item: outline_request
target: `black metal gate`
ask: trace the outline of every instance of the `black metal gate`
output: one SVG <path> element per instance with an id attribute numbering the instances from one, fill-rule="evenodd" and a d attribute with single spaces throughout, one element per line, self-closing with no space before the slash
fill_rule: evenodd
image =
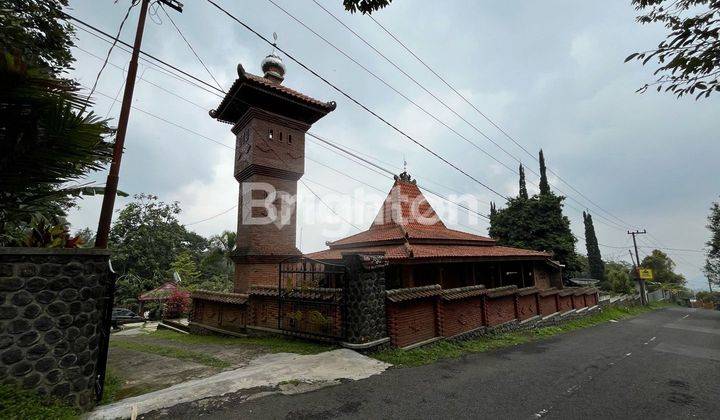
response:
<path id="1" fill-rule="evenodd" d="M 326 263 L 301 256 L 288 258 L 280 263 L 278 283 L 278 329 L 298 335 L 328 339 L 342 339 L 345 335 L 343 319 L 345 315 L 343 292 L 345 285 L 345 267 L 341 264 Z"/>

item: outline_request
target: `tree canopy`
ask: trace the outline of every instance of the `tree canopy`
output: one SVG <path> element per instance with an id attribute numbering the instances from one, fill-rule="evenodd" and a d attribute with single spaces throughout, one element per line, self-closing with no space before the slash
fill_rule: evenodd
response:
<path id="1" fill-rule="evenodd" d="M 0 245 L 27 245 L 29 232 L 41 225 L 45 227 L 40 236 L 46 236 L 52 230 L 62 229 L 66 225 L 63 218 L 80 194 L 103 193 L 102 188 L 82 184 L 82 178 L 91 171 L 99 170 L 109 161 L 112 151 L 111 137 L 113 133 L 107 122 L 86 110 L 90 104 L 87 98 L 80 94 L 75 83 L 59 76 L 69 68 L 73 60 L 70 50 L 74 29 L 62 19 L 62 8 L 68 4 L 67 0 L 1 0 L 0 5 L 0 39 L 2 46 L 0 57 L 0 193 Z"/>
<path id="2" fill-rule="evenodd" d="M 0 44 L 11 54 L 23 57 L 26 62 L 32 66 L 41 68 L 53 76 L 69 69 L 74 60 L 70 49 L 73 45 L 74 28 L 64 20 L 62 9 L 68 6 L 68 0 L 0 0 Z"/>
<path id="3" fill-rule="evenodd" d="M 583 217 L 585 232 L 586 247 L 588 262 L 589 273 L 591 278 L 602 281 L 604 280 L 604 264 L 601 255 L 598 242 L 595 231 L 592 217 L 589 213 L 583 212 Z"/>
<path id="4" fill-rule="evenodd" d="M 714 202 L 711 207 L 709 215 L 707 219 L 708 223 L 706 226 L 710 232 L 710 239 L 706 242 L 707 250 L 706 259 L 704 267 L 704 272 L 708 279 L 709 287 L 713 284 L 720 286 L 720 203 Z"/>
<path id="5" fill-rule="evenodd" d="M 652 269 L 653 273 L 653 282 L 659 283 L 670 284 L 684 285 L 686 280 L 683 275 L 674 272 L 676 265 L 674 261 L 665 253 L 660 250 L 654 249 L 652 253 L 641 260 L 640 268 Z"/>
<path id="6" fill-rule="evenodd" d="M 566 265 L 565 276 L 577 271 L 579 263 L 574 249 L 576 240 L 570 229 L 570 220 L 562 213 L 564 197 L 555 195 L 548 187 L 543 189 L 540 193 L 528 198 L 518 197 L 509 199 L 504 209 L 497 209 L 492 203 L 491 208 L 489 234 L 501 245 L 525 248 L 542 251 L 549 251 L 553 253 L 555 259 Z M 541 180 L 545 172 L 544 160 L 541 153 Z"/>
<path id="7" fill-rule="evenodd" d="M 637 21 L 642 24 L 658 23 L 664 25 L 668 31 L 667 37 L 658 44 L 657 48 L 642 52 L 636 52 L 627 57 L 625 61 L 640 60 L 644 65 L 651 61 L 657 61 L 659 65 L 654 74 L 659 76 L 656 81 L 646 84 L 637 91 L 643 92 L 652 87 L 656 87 L 657 91 L 671 92 L 679 97 L 689 94 L 699 98 L 706 98 L 714 92 L 720 91 L 720 59 L 720 3 L 716 0 L 633 0 L 636 10 L 640 12 Z"/>
<path id="8" fill-rule="evenodd" d="M 232 290 L 234 266 L 229 257 L 235 246 L 235 233 L 227 231 L 208 239 L 186 229 L 177 219 L 182 210 L 177 202 L 165 203 L 153 194 L 139 194 L 121 210 L 112 227 L 109 240 L 115 268 L 122 274 L 118 284 L 118 301 L 125 304 L 133 304 L 140 293 L 156 287 L 165 282 L 173 279 L 173 272 L 178 272 L 181 278 L 181 286 L 193 290 L 199 289 L 219 291 L 228 291 Z"/>
<path id="9" fill-rule="evenodd" d="M 624 261 L 617 262 L 615 261 L 609 261 L 604 264 L 604 275 L 605 281 L 602 283 L 603 289 L 612 291 L 616 293 L 631 294 L 636 292 L 635 283 L 631 277 L 632 265 Z"/>
<path id="10" fill-rule="evenodd" d="M 376 11 L 386 7 L 393 1 L 391 0 L 343 0 L 343 4 L 346 10 L 351 13 L 360 12 L 363 14 L 371 14 Z"/>

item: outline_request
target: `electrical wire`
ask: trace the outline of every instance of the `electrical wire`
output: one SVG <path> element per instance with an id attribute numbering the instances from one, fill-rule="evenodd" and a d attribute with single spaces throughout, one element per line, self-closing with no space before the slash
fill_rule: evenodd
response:
<path id="1" fill-rule="evenodd" d="M 96 88 L 100 78 L 108 62 L 112 52 L 117 43 L 122 32 L 122 30 L 129 16 L 131 11 L 139 2 L 139 0 L 133 0 L 127 10 L 118 28 L 117 33 L 115 37 L 113 37 L 113 42 L 108 50 L 104 61 L 96 76 L 93 84 L 88 95 L 86 102 L 82 109 L 83 113 L 92 96 Z"/>
<path id="2" fill-rule="evenodd" d="M 208 67 L 204 62 L 188 40 L 174 21 L 170 15 L 165 9 L 161 3 L 159 3 L 161 9 L 165 14 L 168 18 L 172 25 L 176 30 L 185 43 L 189 48 L 195 57 L 200 63 L 213 80 L 217 86 L 223 93 L 225 92 L 220 84 Z"/>

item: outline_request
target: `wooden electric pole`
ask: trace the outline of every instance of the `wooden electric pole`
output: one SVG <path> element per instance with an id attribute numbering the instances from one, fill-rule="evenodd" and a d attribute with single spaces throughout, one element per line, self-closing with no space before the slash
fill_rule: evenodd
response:
<path id="1" fill-rule="evenodd" d="M 95 243 L 95 248 L 107 248 L 112 216 L 119 180 L 119 173 L 133 96 L 138 65 L 138 61 L 147 13 L 150 0 L 141 0 L 141 6 L 131 59 L 129 65 L 117 130 L 111 164 L 107 178 Z M 182 13 L 182 4 L 175 0 L 156 0 Z"/>
<path id="2" fill-rule="evenodd" d="M 628 234 L 632 235 L 635 254 L 636 267 L 635 272 L 636 280 L 638 281 L 640 290 L 641 302 L 642 305 L 647 305 L 645 281 L 640 278 L 640 263 L 638 249 L 636 239 L 636 235 L 645 234 L 647 233 L 646 230 L 639 231 L 638 229 L 634 231 L 627 231 Z"/>

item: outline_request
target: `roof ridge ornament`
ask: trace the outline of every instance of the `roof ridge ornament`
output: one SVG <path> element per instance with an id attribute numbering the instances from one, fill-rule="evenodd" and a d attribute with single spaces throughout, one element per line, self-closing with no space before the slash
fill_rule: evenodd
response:
<path id="1" fill-rule="evenodd" d="M 276 52 L 278 36 L 276 32 L 273 32 L 273 39 L 274 39 L 272 52 L 266 56 L 261 63 L 261 67 L 265 78 L 275 83 L 280 84 L 283 82 L 286 69 L 281 57 Z"/>
<path id="2" fill-rule="evenodd" d="M 411 184 L 416 185 L 416 180 L 413 179 L 407 171 L 408 170 L 404 170 L 403 172 L 398 175 L 394 176 L 395 181 L 405 182 Z"/>

